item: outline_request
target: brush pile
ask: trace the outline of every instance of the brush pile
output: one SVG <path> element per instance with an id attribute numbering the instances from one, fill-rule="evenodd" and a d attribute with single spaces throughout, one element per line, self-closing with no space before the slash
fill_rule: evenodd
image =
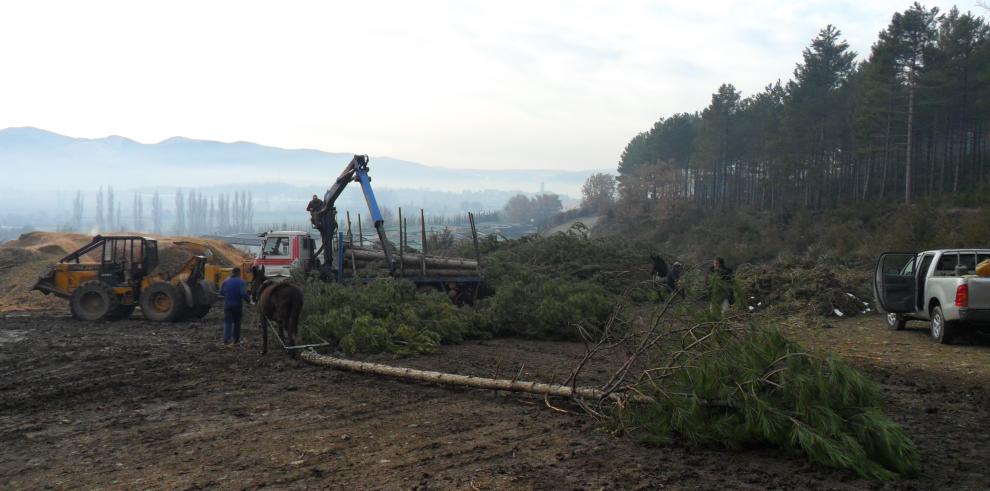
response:
<path id="1" fill-rule="evenodd" d="M 732 327 L 718 323 L 685 330 L 679 342 L 667 343 L 656 356 L 656 368 L 646 370 L 632 386 L 634 392 L 646 397 L 648 401 L 617 407 L 612 423 L 617 429 L 624 430 L 652 443 L 666 443 L 676 438 L 697 444 L 719 445 L 731 448 L 762 442 L 802 453 L 815 462 L 828 466 L 851 469 L 863 477 L 874 479 L 890 479 L 919 471 L 919 455 L 917 449 L 901 428 L 883 414 L 880 387 L 835 356 L 809 353 L 773 329 L 764 327 Z"/>
<path id="2" fill-rule="evenodd" d="M 436 353 L 441 343 L 451 343 L 487 335 L 487 323 L 483 315 L 473 309 L 456 307 L 445 294 L 438 292 L 417 292 L 414 284 L 403 280 L 383 279 L 363 285 L 352 286 L 308 280 L 303 285 L 305 298 L 302 319 L 302 332 L 307 343 L 317 342 L 323 339 L 334 343 L 346 353 L 390 353 L 401 355 Z"/>
<path id="3" fill-rule="evenodd" d="M 829 265 L 817 263 L 779 261 L 775 263 L 756 265 L 745 264 L 739 267 L 737 275 L 746 299 L 747 308 L 752 311 L 771 308 L 786 313 L 810 312 L 817 315 L 836 317 L 854 316 L 873 312 L 869 303 L 870 293 L 870 278 L 866 268 L 852 268 L 841 265 Z"/>
<path id="4" fill-rule="evenodd" d="M 578 222 L 566 232 L 555 233 L 547 236 L 525 236 L 517 240 L 500 242 L 495 250 L 483 258 L 486 278 L 493 277 L 498 282 L 502 278 L 523 270 L 539 275 L 575 281 L 586 281 L 597 284 L 614 294 L 622 294 L 648 283 L 650 279 L 650 247 L 612 238 L 591 238 L 587 228 Z"/>

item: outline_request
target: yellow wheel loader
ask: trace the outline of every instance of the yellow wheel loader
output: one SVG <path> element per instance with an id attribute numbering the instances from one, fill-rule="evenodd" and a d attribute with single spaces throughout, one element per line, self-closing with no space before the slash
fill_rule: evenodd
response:
<path id="1" fill-rule="evenodd" d="M 231 274 L 232 268 L 222 268 L 209 263 L 206 255 L 194 255 L 176 271 L 158 272 L 158 248 L 156 239 L 137 236 L 104 236 L 96 235 L 90 243 L 60 259 L 36 283 L 32 289 L 68 299 L 73 317 L 88 321 L 127 319 L 138 306 L 147 320 L 165 322 L 204 317 L 217 300 L 218 285 Z M 245 281 L 249 281 L 251 272 L 247 269 Z"/>

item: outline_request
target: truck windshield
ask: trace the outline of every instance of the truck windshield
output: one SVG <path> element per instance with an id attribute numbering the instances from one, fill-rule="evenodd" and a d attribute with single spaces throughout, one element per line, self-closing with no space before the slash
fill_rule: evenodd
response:
<path id="1" fill-rule="evenodd" d="M 288 238 L 284 237 L 271 237 L 266 240 L 263 251 L 265 255 L 274 256 L 283 256 L 288 255 Z"/>

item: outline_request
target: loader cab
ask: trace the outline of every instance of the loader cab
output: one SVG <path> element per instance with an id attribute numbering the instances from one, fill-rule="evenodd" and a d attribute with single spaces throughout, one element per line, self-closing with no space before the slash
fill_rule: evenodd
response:
<path id="1" fill-rule="evenodd" d="M 96 278 L 110 286 L 129 286 L 135 284 L 158 265 L 158 249 L 156 240 L 139 236 L 96 236 L 90 243 L 62 258 L 59 264 L 86 264 L 97 271 Z"/>
<path id="2" fill-rule="evenodd" d="M 140 237 L 106 237 L 103 242 L 100 275 L 100 279 L 110 285 L 133 286 L 157 266 L 158 261 L 157 240 Z"/>

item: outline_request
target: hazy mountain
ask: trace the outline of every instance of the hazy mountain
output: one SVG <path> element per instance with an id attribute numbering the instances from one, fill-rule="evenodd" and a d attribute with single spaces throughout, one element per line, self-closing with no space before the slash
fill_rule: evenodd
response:
<path id="1" fill-rule="evenodd" d="M 122 188 L 179 186 L 202 187 L 239 183 L 282 182 L 295 185 L 326 187 L 352 157 L 353 153 L 335 153 L 306 149 L 283 149 L 246 142 L 229 143 L 174 137 L 155 144 L 145 144 L 120 136 L 92 139 L 70 137 L 35 128 L 23 127 L 0 130 L 0 171 L 18 171 L 17 189 L 88 189 L 111 183 Z M 472 170 L 435 167 L 388 157 L 371 156 L 371 174 L 377 186 L 384 187 L 422 188 L 452 191 L 491 189 L 537 192 L 542 183 L 548 191 L 575 196 L 584 180 L 594 171 L 523 170 Z"/>
<path id="2" fill-rule="evenodd" d="M 112 185 L 123 215 L 129 217 L 134 193 L 142 195 L 147 207 L 155 190 L 160 191 L 166 213 L 174 207 L 175 189 L 196 189 L 208 196 L 251 190 L 259 221 L 305 220 L 304 206 L 312 194 L 322 194 L 354 154 L 302 149 L 283 149 L 246 142 L 227 143 L 174 137 L 155 144 L 143 144 L 119 135 L 93 139 L 69 137 L 33 127 L 0 129 L 0 217 L 0 226 L 30 224 L 49 228 L 65 223 L 77 191 L 84 192 L 86 220 L 94 218 L 96 189 Z M 428 213 L 440 214 L 499 209 L 516 192 L 536 193 L 541 188 L 565 196 L 565 206 L 575 204 L 584 180 L 594 171 L 518 170 L 472 170 L 435 167 L 393 158 L 371 156 L 371 174 L 380 204 L 384 207 L 425 208 Z M 338 209 L 363 213 L 367 208 L 358 186 L 351 186 L 338 201 Z"/>

